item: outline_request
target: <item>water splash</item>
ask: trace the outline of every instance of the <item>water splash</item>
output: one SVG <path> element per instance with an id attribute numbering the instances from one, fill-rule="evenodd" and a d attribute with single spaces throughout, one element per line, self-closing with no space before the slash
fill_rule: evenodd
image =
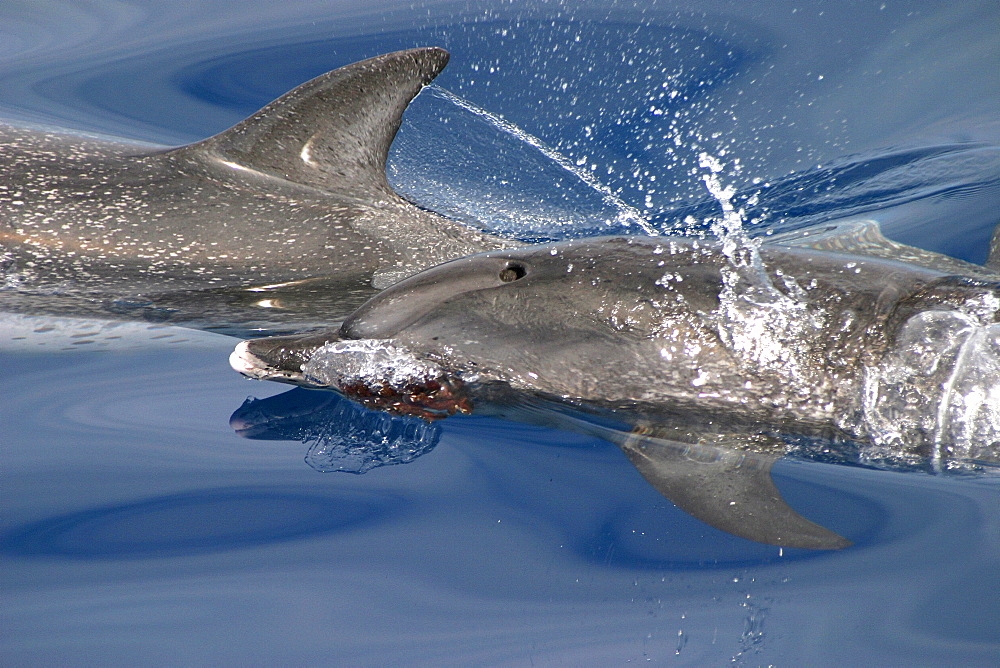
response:
<path id="1" fill-rule="evenodd" d="M 429 421 L 440 419 L 459 412 L 468 413 L 472 411 L 472 403 L 464 392 L 465 381 L 460 377 L 448 374 L 438 365 L 418 358 L 404 349 L 396 347 L 382 340 L 366 340 L 335 341 L 317 349 L 310 360 L 303 365 L 302 370 L 307 381 L 315 385 L 335 388 L 366 406 L 399 415 L 418 416 Z"/>
<path id="2" fill-rule="evenodd" d="M 32 283 L 35 277 L 34 272 L 30 270 L 19 271 L 16 258 L 11 253 L 2 253 L 0 256 L 0 291 L 5 290 L 15 290 L 23 288 Z"/>
<path id="3" fill-rule="evenodd" d="M 661 233 L 648 222 L 639 210 L 623 201 L 613 190 L 596 178 L 592 172 L 575 163 L 564 155 L 544 142 L 540 139 L 500 116 L 478 106 L 464 98 L 435 84 L 427 85 L 424 90 L 473 114 L 497 129 L 534 148 L 563 169 L 600 194 L 605 204 L 611 207 L 618 212 L 614 222 L 621 225 L 638 227 L 644 233 L 650 236 L 656 236 Z"/>
<path id="4" fill-rule="evenodd" d="M 319 386 L 336 387 L 360 383 L 376 387 L 386 384 L 395 387 L 401 387 L 413 383 L 422 383 L 440 376 L 444 373 L 439 366 L 419 359 L 407 351 L 380 340 L 360 339 L 330 343 L 318 349 L 302 369 L 304 375 L 311 382 Z"/>
<path id="5" fill-rule="evenodd" d="M 780 375 L 795 387 L 805 390 L 811 382 L 799 357 L 800 353 L 790 342 L 806 340 L 809 331 L 821 326 L 820 315 L 808 309 L 805 291 L 792 277 L 781 275 L 784 291 L 776 288 L 767 272 L 759 251 L 759 240 L 749 237 L 744 227 L 744 213 L 733 205 L 735 187 L 723 185 L 719 175 L 725 168 L 723 161 L 703 151 L 699 156 L 699 163 L 706 171 L 703 180 L 710 194 L 718 201 L 723 213 L 722 218 L 712 221 L 711 230 L 720 240 L 727 263 L 722 269 L 723 289 L 719 292 L 720 304 L 713 317 L 719 336 L 740 360 Z"/>
<path id="6" fill-rule="evenodd" d="M 732 201 L 737 189 L 733 186 L 724 186 L 719 176 L 726 166 L 720 159 L 702 151 L 699 155 L 699 166 L 706 171 L 701 177 L 707 189 L 720 205 L 723 215 L 721 220 L 717 219 L 711 223 L 711 231 L 720 239 L 724 255 L 728 258 L 730 265 L 737 268 L 747 266 L 757 269 L 762 269 L 758 248 L 759 242 L 749 237 L 744 228 L 744 214 L 734 206 Z"/>
<path id="7" fill-rule="evenodd" d="M 440 437 L 440 430 L 421 419 L 388 414 L 349 402 L 344 402 L 336 407 L 337 414 L 322 422 L 319 429 L 303 441 L 310 446 L 305 462 L 318 471 L 339 471 L 362 473 L 377 467 L 409 462 L 434 448 Z M 335 342 L 320 348 L 303 367 L 303 373 L 312 383 L 333 387 L 342 387 L 359 383 L 377 388 L 384 385 L 400 386 L 417 382 L 424 382 L 440 374 L 440 369 L 434 365 L 420 361 L 408 353 L 382 341 L 353 340 Z"/>
<path id="8" fill-rule="evenodd" d="M 739 650 L 732 660 L 732 664 L 741 665 L 753 654 L 759 654 L 763 650 L 766 637 L 764 626 L 765 621 L 770 609 L 759 604 L 752 597 L 748 592 L 740 605 L 747 611 L 744 620 L 744 628 L 739 640 Z M 763 602 L 769 602 L 770 598 L 765 598 Z"/>
<path id="9" fill-rule="evenodd" d="M 893 347 L 877 365 L 863 369 L 859 416 L 848 414 L 836 418 L 840 426 L 868 437 L 872 444 L 861 447 L 860 460 L 873 465 L 904 459 L 917 466 L 924 457 L 934 472 L 967 467 L 963 462 L 995 460 L 996 443 L 1000 442 L 1000 324 L 996 323 L 1000 300 L 995 289 L 988 286 L 970 293 L 965 302 L 945 309 L 932 309 L 915 314 L 896 332 Z M 823 310 L 810 308 L 805 288 L 779 270 L 772 272 L 782 282 L 782 290 L 775 286 L 759 253 L 759 241 L 746 234 L 743 212 L 733 205 L 734 188 L 725 186 L 719 177 L 726 166 L 717 158 L 702 152 L 699 157 L 705 186 L 722 208 L 722 217 L 710 223 L 728 263 L 723 268 L 718 310 L 710 316 L 722 340 L 741 362 L 754 370 L 765 369 L 785 380 L 788 391 L 805 397 L 820 379 L 804 358 L 809 353 L 800 342 L 808 341 L 811 333 L 829 326 Z M 923 455 L 914 448 L 919 443 L 928 446 Z"/>
<path id="10" fill-rule="evenodd" d="M 963 461 L 989 459 L 1000 437 L 1000 326 L 971 312 L 932 310 L 919 313 L 908 320 L 898 333 L 895 346 L 878 366 L 866 369 L 862 402 L 863 426 L 874 442 L 861 453 L 866 462 L 875 464 L 898 457 L 912 443 L 927 442 L 930 448 L 929 464 L 935 472 L 964 467 Z"/>

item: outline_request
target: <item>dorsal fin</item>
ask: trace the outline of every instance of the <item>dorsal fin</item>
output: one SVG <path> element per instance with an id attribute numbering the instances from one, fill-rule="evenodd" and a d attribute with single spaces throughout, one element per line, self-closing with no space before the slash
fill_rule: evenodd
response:
<path id="1" fill-rule="evenodd" d="M 863 219 L 857 220 L 836 221 L 817 225 L 794 231 L 776 235 L 766 239 L 766 243 L 772 243 L 854 254 L 867 255 L 874 253 L 884 253 L 886 249 L 901 245 L 889 240 L 882 235 L 879 223 L 874 220 Z"/>
<path id="2" fill-rule="evenodd" d="M 883 236 L 878 221 L 868 219 L 853 219 L 826 223 L 792 232 L 776 235 L 766 239 L 766 243 L 809 248 L 879 258 L 914 265 L 948 274 L 971 276 L 996 280 L 996 273 L 1000 267 L 1000 240 L 995 233 L 990 258 L 985 268 L 979 265 L 893 241 Z"/>
<path id="3" fill-rule="evenodd" d="M 206 155 L 300 184 L 325 190 L 376 191 L 392 194 L 385 175 L 385 166 L 390 146 L 400 126 L 403 112 L 416 94 L 442 71 L 450 57 L 446 50 L 432 47 L 390 53 L 346 66 L 319 76 L 295 88 L 230 129 L 203 141 L 172 151 L 173 155 Z"/>

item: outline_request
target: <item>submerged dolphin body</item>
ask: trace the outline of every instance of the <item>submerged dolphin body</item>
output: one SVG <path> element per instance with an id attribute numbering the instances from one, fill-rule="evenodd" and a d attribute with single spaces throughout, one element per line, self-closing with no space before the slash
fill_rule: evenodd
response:
<path id="1" fill-rule="evenodd" d="M 0 284 L 0 309 L 91 315 L 129 313 L 178 321 L 231 322 L 264 317 L 285 305 L 292 310 L 277 317 L 286 323 L 295 319 L 297 309 L 317 318 L 343 317 L 375 292 L 401 276 L 458 257 L 511 244 L 419 208 L 397 195 L 387 182 L 385 168 L 389 148 L 409 101 L 447 65 L 448 53 L 440 48 L 423 48 L 383 55 L 327 73 L 294 89 L 229 130 L 201 142 L 178 148 L 131 144 L 9 126 L 0 128 Z"/>
<path id="2" fill-rule="evenodd" d="M 400 394 L 417 394 L 436 409 L 441 407 L 439 387 L 501 387 L 632 415 L 633 434 L 560 418 L 555 423 L 601 435 L 619 444 L 647 479 L 677 505 L 717 527 L 764 543 L 834 549 L 848 542 L 788 509 L 770 480 L 770 465 L 785 452 L 785 434 L 856 442 L 869 462 L 892 460 L 943 468 L 956 461 L 1000 460 L 1000 278 L 993 270 L 887 241 L 874 222 L 848 221 L 774 238 L 758 248 L 728 250 L 717 242 L 679 238 L 610 237 L 492 252 L 452 261 L 405 279 L 367 302 L 334 331 L 243 342 L 232 355 L 233 368 L 253 377 L 337 388 L 394 407 Z M 513 410 L 513 419 L 537 419 L 538 411 Z"/>

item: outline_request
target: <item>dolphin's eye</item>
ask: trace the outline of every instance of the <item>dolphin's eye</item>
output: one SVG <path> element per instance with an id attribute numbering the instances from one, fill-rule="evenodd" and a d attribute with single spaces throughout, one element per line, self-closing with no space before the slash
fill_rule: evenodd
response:
<path id="1" fill-rule="evenodd" d="M 526 275 L 526 269 L 522 264 L 516 263 L 511 263 L 499 273 L 500 280 L 504 282 L 512 282 L 518 280 Z"/>

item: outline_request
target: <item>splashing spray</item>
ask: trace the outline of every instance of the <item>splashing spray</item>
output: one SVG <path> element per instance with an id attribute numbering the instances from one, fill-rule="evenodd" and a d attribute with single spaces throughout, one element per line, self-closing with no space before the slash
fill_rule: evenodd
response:
<path id="1" fill-rule="evenodd" d="M 605 204 L 613 208 L 618 212 L 614 222 L 622 225 L 637 227 L 650 236 L 659 236 L 659 231 L 649 223 L 639 211 L 622 200 L 613 190 L 596 178 L 592 172 L 579 166 L 557 150 L 549 146 L 540 139 L 500 116 L 480 107 L 448 90 L 432 84 L 425 87 L 427 91 L 477 116 L 495 128 L 531 146 L 565 170 L 600 194 Z"/>
<path id="2" fill-rule="evenodd" d="M 776 288 L 767 272 L 759 251 L 759 240 L 749 237 L 744 227 L 743 213 L 733 205 L 734 186 L 723 186 L 720 178 L 725 166 L 721 160 L 702 151 L 699 155 L 699 165 L 706 170 L 703 180 L 710 194 L 719 202 L 723 214 L 721 219 L 712 222 L 711 229 L 720 240 L 727 263 L 722 269 L 723 286 L 719 296 L 720 304 L 713 318 L 720 337 L 740 358 L 781 375 L 793 386 L 807 388 L 810 381 L 805 374 L 805 366 L 799 362 L 799 352 L 788 341 L 805 340 L 806 331 L 821 325 L 816 314 L 806 310 L 805 291 L 790 277 L 782 276 L 785 292 Z"/>

